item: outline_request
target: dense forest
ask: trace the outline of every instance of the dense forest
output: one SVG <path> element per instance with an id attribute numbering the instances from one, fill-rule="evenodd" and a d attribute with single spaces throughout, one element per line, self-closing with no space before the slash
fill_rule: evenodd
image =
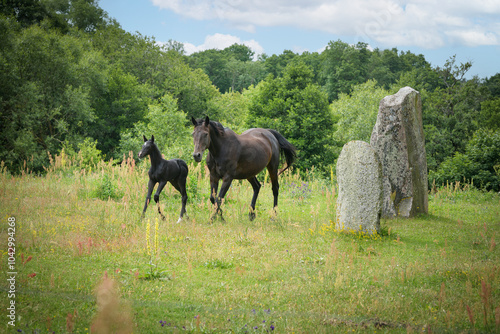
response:
<path id="1" fill-rule="evenodd" d="M 457 63 L 453 54 L 443 66 L 433 67 L 423 56 L 395 49 L 372 49 L 365 43 L 352 44 L 332 40 L 323 52 L 298 54 L 288 50 L 279 55 L 260 55 L 256 61 L 251 49 L 244 45 L 233 45 L 223 50 L 207 50 L 186 56 L 182 44 L 175 41 L 160 45 L 153 37 L 125 32 L 118 22 L 98 6 L 98 0 L 3 0 L 0 12 L 0 161 L 13 174 L 25 169 L 42 174 L 52 155 L 62 152 L 79 160 L 82 165 L 89 165 L 101 159 L 118 161 L 140 149 L 142 135 L 154 135 L 166 158 L 180 157 L 190 161 L 192 148 L 190 117 L 201 117 L 207 115 L 238 132 L 251 127 L 269 127 L 278 130 L 299 149 L 298 169 L 330 173 L 344 143 L 356 139 L 368 141 L 377 116 L 379 100 L 409 85 L 422 93 L 423 117 L 430 180 L 439 184 L 457 181 L 473 182 L 475 186 L 489 190 L 500 191 L 500 73 L 488 78 L 466 78 L 472 63 Z"/>

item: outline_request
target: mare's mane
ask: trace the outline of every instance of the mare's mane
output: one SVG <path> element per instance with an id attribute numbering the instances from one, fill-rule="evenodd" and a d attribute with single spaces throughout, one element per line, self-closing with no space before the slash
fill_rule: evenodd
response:
<path id="1" fill-rule="evenodd" d="M 217 136 L 224 136 L 225 132 L 225 128 L 221 123 L 214 121 L 210 120 L 209 123 L 210 126 L 214 131 Z M 204 124 L 205 120 L 206 119 L 198 119 L 197 122 L 197 126 Z"/>

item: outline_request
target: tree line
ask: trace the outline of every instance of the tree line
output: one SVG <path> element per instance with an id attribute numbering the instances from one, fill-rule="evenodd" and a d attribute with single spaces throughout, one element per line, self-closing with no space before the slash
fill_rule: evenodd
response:
<path id="1" fill-rule="evenodd" d="M 313 169 L 328 174 L 344 144 L 355 139 L 368 141 L 375 121 L 380 100 L 405 86 L 410 86 L 421 93 L 427 156 L 430 178 L 441 184 L 452 181 L 473 181 L 479 187 L 498 190 L 500 185 L 500 73 L 488 78 L 465 78 L 473 63 L 457 63 L 453 55 L 443 66 L 433 67 L 423 56 L 395 49 L 371 49 L 365 42 L 354 45 L 332 40 L 322 52 L 295 53 L 288 50 L 279 55 L 255 55 L 248 46 L 236 44 L 222 50 L 207 50 L 186 56 L 182 44 L 174 41 L 159 45 L 152 37 L 128 33 L 93 0 L 3 0 L 0 12 L 0 73 L 1 139 L 0 159 L 13 174 L 25 166 L 36 172 L 43 172 L 50 159 L 48 152 L 78 155 L 89 164 L 89 157 L 119 160 L 140 148 L 142 135 L 154 135 L 167 158 L 177 157 L 189 159 L 192 149 L 189 120 L 207 115 L 238 132 L 251 127 L 264 127 L 277 129 L 298 148 L 299 156 L 297 167 L 302 170 Z"/>

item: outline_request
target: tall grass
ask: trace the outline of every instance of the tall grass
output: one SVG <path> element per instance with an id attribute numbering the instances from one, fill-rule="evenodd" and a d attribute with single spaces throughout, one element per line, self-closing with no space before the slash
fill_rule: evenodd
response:
<path id="1" fill-rule="evenodd" d="M 268 177 L 259 195 L 256 221 L 249 222 L 248 213 L 252 190 L 247 181 L 234 181 L 223 204 L 225 222 L 210 223 L 212 209 L 207 169 L 201 164 L 190 164 L 188 218 L 176 225 L 181 203 L 180 195 L 168 184 L 160 197 L 161 208 L 167 218 L 162 222 L 153 204 L 140 220 L 147 189 L 149 161 L 136 164 L 130 157 L 120 164 L 100 162 L 90 169 L 56 155 L 45 175 L 37 176 L 25 170 L 18 176 L 12 176 L 3 167 L 0 174 L 2 269 L 6 268 L 7 217 L 16 216 L 17 260 L 16 329 L 26 333 L 50 331 L 84 333 L 111 325 L 102 322 L 103 309 L 98 302 L 103 280 L 111 279 L 115 305 L 124 305 L 123 318 L 131 322 L 135 333 L 206 332 L 237 332 L 320 333 L 369 331 L 402 332 L 500 332 L 500 251 L 497 245 L 500 234 L 500 199 L 498 194 L 481 192 L 460 184 L 434 189 L 429 198 L 429 214 L 410 219 L 383 220 L 380 235 L 346 234 L 335 230 L 335 177 L 327 180 L 316 177 L 314 172 L 280 175 L 280 194 L 277 214 L 272 209 L 272 193 Z M 0 297 L 0 309 L 7 309 L 6 299 Z M 99 186 L 114 196 L 99 195 Z M 3 293 L 7 292 L 7 282 L 2 280 Z M 5 322 L 4 329 L 12 332 Z"/>

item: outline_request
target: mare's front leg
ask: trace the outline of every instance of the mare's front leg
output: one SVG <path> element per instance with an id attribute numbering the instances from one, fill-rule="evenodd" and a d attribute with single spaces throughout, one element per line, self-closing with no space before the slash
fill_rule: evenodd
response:
<path id="1" fill-rule="evenodd" d="M 160 207 L 159 200 L 159 196 L 165 186 L 167 182 L 165 181 L 160 181 L 156 192 L 154 196 L 154 201 L 157 203 L 158 211 L 163 220 L 165 220 L 165 216 L 162 213 Z"/>
<path id="2" fill-rule="evenodd" d="M 156 184 L 156 182 L 155 182 L 150 179 L 148 183 L 148 191 L 144 207 L 143 212 L 141 216 L 142 219 L 145 215 L 146 210 L 151 199 L 151 195 Z"/>
<path id="3" fill-rule="evenodd" d="M 218 190 L 218 184 L 220 179 L 212 173 L 210 173 L 210 189 L 211 187 L 210 200 L 212 204 L 215 204 L 216 202 L 216 198 Z"/>
<path id="4" fill-rule="evenodd" d="M 216 208 L 216 212 L 212 218 L 213 221 L 215 215 L 220 214 L 221 219 L 223 220 L 221 207 L 222 201 L 230 187 L 233 179 L 230 177 L 228 177 L 227 176 L 223 178 L 221 188 L 219 193 L 215 201 Z"/>
<path id="5" fill-rule="evenodd" d="M 217 196 L 219 182 L 219 178 L 211 175 L 210 178 L 211 191 L 210 198 L 211 203 L 216 206 L 216 210 L 212 216 L 210 221 L 213 221 L 219 214 L 222 219 L 222 210 L 221 210 L 219 202 L 216 200 Z"/>

